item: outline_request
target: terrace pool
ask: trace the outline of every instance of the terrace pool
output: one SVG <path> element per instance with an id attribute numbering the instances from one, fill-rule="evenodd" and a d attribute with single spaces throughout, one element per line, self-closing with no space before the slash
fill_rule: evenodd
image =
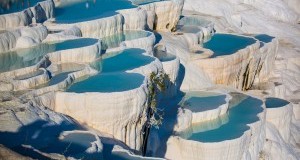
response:
<path id="1" fill-rule="evenodd" d="M 69 40 L 50 43 L 43 43 L 39 44 L 36 46 L 28 48 L 23 49 L 19 49 L 2 53 L 0 53 L 0 73 L 14 70 L 26 67 L 32 66 L 38 63 L 43 57 L 45 55 L 48 53 L 63 50 L 78 48 L 86 46 L 92 45 L 98 42 L 98 40 L 97 39 L 87 38 L 82 38 L 80 39 Z"/>
<path id="2" fill-rule="evenodd" d="M 101 72 L 96 75 L 92 76 L 82 80 L 70 86 L 67 90 L 67 92 L 74 92 L 78 93 L 91 92 L 118 92 L 131 90 L 139 87 L 143 84 L 144 76 L 140 74 L 134 73 L 127 73 L 123 71 L 134 69 L 148 64 L 155 60 L 153 57 L 142 55 L 145 51 L 141 49 L 131 48 L 133 49 L 126 49 L 120 52 L 114 56 L 104 59 L 100 59 L 92 63 L 91 66 Z"/>
<path id="3" fill-rule="evenodd" d="M 75 23 L 80 22 L 102 18 L 112 16 L 117 14 L 116 10 L 133 8 L 137 7 L 135 6 L 128 0 L 75 0 L 73 1 L 60 1 L 62 2 L 56 4 L 55 12 L 56 18 L 55 18 L 57 23 Z"/>
<path id="4" fill-rule="evenodd" d="M 183 102 L 180 104 L 185 106 L 183 107 L 186 108 L 192 111 L 193 112 L 199 112 L 216 109 L 217 108 L 222 105 L 226 103 L 226 95 L 217 93 L 209 92 L 188 92 L 185 96 Z"/>
<path id="5" fill-rule="evenodd" d="M 229 110 L 228 117 L 224 119 L 226 123 L 222 125 L 217 128 L 212 129 L 206 130 L 201 127 L 206 126 L 214 126 L 215 120 L 194 124 L 193 124 L 192 128 L 198 128 L 194 130 L 193 129 L 191 134 L 186 134 L 186 132 L 182 132 L 184 133 L 178 135 L 186 139 L 191 140 L 203 142 L 217 142 L 234 139 L 240 137 L 246 131 L 251 127 L 246 125 L 258 121 L 259 119 L 257 115 L 263 111 L 263 108 L 260 106 L 264 103 L 260 100 L 246 95 L 241 96 L 241 93 L 235 93 L 230 95 L 234 98 L 229 103 L 236 103 Z"/>
<path id="6" fill-rule="evenodd" d="M 265 104 L 266 106 L 266 108 L 278 108 L 288 105 L 290 102 L 287 101 L 282 99 L 270 97 L 271 98 L 266 98 Z"/>
<path id="7" fill-rule="evenodd" d="M 122 51 L 118 54 L 112 57 L 107 58 L 101 61 L 97 62 L 100 65 L 102 65 L 102 72 L 106 73 L 109 72 L 118 72 L 135 69 L 136 68 L 147 65 L 148 64 L 155 60 L 155 58 L 148 56 L 142 54 L 146 52 L 144 50 L 135 48 L 131 48 L 133 49 L 126 49 Z"/>
<path id="8" fill-rule="evenodd" d="M 228 34 L 221 34 L 217 33 L 219 34 L 214 34 L 214 36 L 212 36 L 211 40 L 203 44 L 203 47 L 209 49 L 213 51 L 214 53 L 212 56 L 212 58 L 220 56 L 229 55 L 234 53 L 240 50 L 241 49 L 243 49 L 250 45 L 254 44 L 256 41 L 255 39 L 246 37 Z"/>
<path id="9" fill-rule="evenodd" d="M 255 38 L 262 42 L 267 43 L 271 42 L 275 37 L 270 36 L 265 34 L 260 34 L 253 37 L 255 37 Z"/>
<path id="10" fill-rule="evenodd" d="M 121 73 L 101 73 L 94 76 L 92 76 L 86 79 L 76 83 L 70 86 L 67 90 L 67 92 L 83 93 L 86 92 L 118 92 L 130 90 L 140 87 L 143 83 L 145 77 L 140 74 L 134 73 L 127 73 L 123 72 Z"/>

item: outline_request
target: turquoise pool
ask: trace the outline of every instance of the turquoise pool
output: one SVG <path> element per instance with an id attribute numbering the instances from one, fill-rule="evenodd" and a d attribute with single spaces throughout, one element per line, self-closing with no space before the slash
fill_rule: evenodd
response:
<path id="1" fill-rule="evenodd" d="M 221 34 L 217 33 L 219 34 L 214 34 L 214 36 L 212 36 L 211 40 L 203 44 L 203 47 L 209 49 L 213 51 L 214 53 L 211 58 L 225 55 L 229 55 L 234 53 L 241 49 L 243 49 L 250 45 L 254 44 L 256 42 L 255 39 L 246 37 L 228 34 Z"/>
<path id="2" fill-rule="evenodd" d="M 107 17 L 117 14 L 116 10 L 133 8 L 137 6 L 135 6 L 128 0 L 79 0 L 69 1 L 58 3 L 57 7 L 55 9 L 55 18 L 57 23 L 71 23 L 82 22 L 84 21 Z"/>
<path id="3" fill-rule="evenodd" d="M 44 55 L 51 52 L 69 49 L 79 48 L 82 47 L 92 45 L 98 42 L 98 40 L 97 39 L 85 38 L 81 38 L 83 39 L 78 39 L 62 41 L 53 43 L 45 43 L 39 44 L 36 46 L 30 48 L 20 49 L 13 51 L 6 52 L 2 53 L 0 53 L 0 73 L 14 70 L 26 67 L 32 66 L 36 64 L 42 59 Z"/>
<path id="4" fill-rule="evenodd" d="M 266 106 L 266 108 L 278 108 L 288 105 L 290 102 L 287 101 L 282 99 L 270 97 L 271 98 L 266 98 L 265 104 Z"/>
<path id="5" fill-rule="evenodd" d="M 123 71 L 130 70 L 149 64 L 153 61 L 155 60 L 155 58 L 148 56 L 142 54 L 146 52 L 144 50 L 135 48 L 131 48 L 133 49 L 126 49 L 118 54 L 112 57 L 107 58 L 101 61 L 97 62 L 100 65 L 102 65 L 102 72 L 106 73 L 109 72 L 119 72 Z"/>
<path id="6" fill-rule="evenodd" d="M 145 37 L 150 36 L 150 33 L 145 31 L 131 30 L 133 31 L 125 31 L 120 33 L 114 34 L 114 35 L 101 38 L 102 46 L 101 50 L 106 50 L 106 49 L 119 47 L 119 46 L 121 42 L 131 40 Z"/>
<path id="7" fill-rule="evenodd" d="M 86 79 L 76 83 L 70 86 L 67 90 L 67 92 L 83 93 L 86 92 L 118 92 L 131 90 L 139 87 L 143 84 L 144 78 L 145 77 L 140 74 L 134 73 L 127 73 L 124 72 L 120 73 L 101 73 L 94 76 L 89 77 Z"/>
<path id="8" fill-rule="evenodd" d="M 193 129 L 191 134 L 186 134 L 186 132 L 182 132 L 185 134 L 178 135 L 186 139 L 191 140 L 202 142 L 218 142 L 233 139 L 240 137 L 243 133 L 249 129 L 248 124 L 258 121 L 259 119 L 257 115 L 263 111 L 263 108 L 260 106 L 264 103 L 260 100 L 249 96 L 243 95 L 242 98 L 240 93 L 232 94 L 233 100 L 230 102 L 236 104 L 230 108 L 227 116 L 228 120 L 225 124 L 222 125 L 217 128 L 206 130 L 203 129 L 202 126 L 209 126 L 214 125 L 210 123 L 217 123 L 214 121 L 210 121 L 194 124 L 192 128 L 198 128 L 194 130 Z M 240 99 L 242 102 L 237 103 Z"/>
<path id="9" fill-rule="evenodd" d="M 190 92 L 185 95 L 184 99 L 181 104 L 182 105 L 186 108 L 192 111 L 193 112 L 200 112 L 204 111 L 211 110 L 215 109 L 224 104 L 226 104 L 226 95 L 221 94 L 217 93 L 209 92 Z"/>
<path id="10" fill-rule="evenodd" d="M 4 14 L 8 14 L 21 11 L 28 8 L 35 6 L 38 2 L 45 1 L 43 0 L 16 0 L 18 1 L 14 0 L 1 0 L 0 3 L 0 15 Z"/>
<path id="11" fill-rule="evenodd" d="M 271 42 L 275 37 L 270 36 L 265 34 L 260 34 L 253 37 L 255 37 L 255 38 L 262 42 L 267 43 Z"/>
<path id="12" fill-rule="evenodd" d="M 114 56 L 104 59 L 100 59 L 92 63 L 91 66 L 96 69 L 100 72 L 98 74 L 79 81 L 72 85 L 67 89 L 67 92 L 74 92 L 78 93 L 91 92 L 117 92 L 131 90 L 137 88 L 142 85 L 144 80 L 144 76 L 140 74 L 134 73 L 127 73 L 123 71 L 134 69 L 148 64 L 155 60 L 153 57 L 142 55 L 145 51 L 141 49 L 137 49 L 133 48 L 134 49 L 126 49 L 120 52 Z"/>

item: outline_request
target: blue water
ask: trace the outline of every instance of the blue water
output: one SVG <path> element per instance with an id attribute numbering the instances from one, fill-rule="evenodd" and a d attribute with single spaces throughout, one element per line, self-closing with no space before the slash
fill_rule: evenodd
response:
<path id="1" fill-rule="evenodd" d="M 150 36 L 150 33 L 145 31 L 131 30 L 133 31 L 126 31 L 119 33 L 115 34 L 111 36 L 101 38 L 102 42 L 102 48 L 100 49 L 105 50 L 111 48 L 119 47 L 119 46 L 121 42 L 131 40 L 140 38 Z"/>
<path id="2" fill-rule="evenodd" d="M 282 99 L 276 98 L 266 98 L 265 104 L 266 106 L 266 108 L 277 108 L 285 106 L 289 104 L 290 102 L 287 101 Z"/>
<path id="3" fill-rule="evenodd" d="M 144 78 L 145 77 L 140 74 L 134 73 L 127 73 L 123 72 L 125 73 L 106 73 L 98 74 L 87 79 L 76 83 L 70 86 L 71 87 L 67 89 L 67 92 L 74 92 L 78 93 L 91 92 L 118 92 L 131 90 L 140 87 L 143 83 Z"/>
<path id="4" fill-rule="evenodd" d="M 126 49 L 118 54 L 112 57 L 108 58 L 102 60 L 100 59 L 90 65 L 101 72 L 96 75 L 89 77 L 74 84 L 70 86 L 67 90 L 67 92 L 74 92 L 78 93 L 91 92 L 117 92 L 131 90 L 137 88 L 142 85 L 144 78 L 141 74 L 131 73 L 127 73 L 123 71 L 134 69 L 151 63 L 155 59 L 152 57 L 146 56 L 142 54 L 146 51 L 139 49 L 134 48 L 132 49 Z"/>
<path id="5" fill-rule="evenodd" d="M 210 130 L 203 131 L 199 130 L 198 131 L 193 130 L 193 133 L 188 135 L 188 137 L 184 137 L 187 134 L 181 135 L 185 138 L 191 140 L 203 142 L 218 142 L 226 140 L 234 139 L 240 137 L 243 133 L 249 129 L 251 128 L 246 125 L 257 121 L 259 120 L 259 119 L 257 115 L 263 111 L 263 108 L 260 106 L 264 103 L 260 100 L 249 96 L 245 96 L 241 99 L 241 94 L 237 93 L 233 94 L 232 94 L 234 102 L 235 101 L 239 100 L 237 99 L 243 100 L 242 101 L 233 107 L 232 106 L 229 110 L 228 117 L 228 121 L 226 124 L 222 125 L 218 128 Z M 198 124 L 193 124 L 193 127 L 200 127 L 201 129 L 201 125 L 208 125 L 208 126 L 213 122 L 214 124 L 214 121 L 206 121 L 208 122 L 203 122 Z M 207 123 L 209 124 L 204 124 L 202 123 Z"/>
<path id="6" fill-rule="evenodd" d="M 216 109 L 217 108 L 222 105 L 226 103 L 225 98 L 226 100 L 226 95 L 218 94 L 219 93 L 201 92 L 189 92 L 191 93 L 187 93 L 182 104 L 186 108 L 192 111 L 193 112 L 199 112 Z"/>
<path id="7" fill-rule="evenodd" d="M 35 6 L 38 2 L 45 1 L 43 0 L 1 0 L 0 3 L 0 15 L 5 14 L 7 14 L 21 11 L 30 7 L 31 7 Z"/>
<path id="8" fill-rule="evenodd" d="M 275 37 L 270 36 L 265 34 L 261 34 L 254 36 L 254 37 L 260 41 L 265 42 L 263 43 L 268 43 L 272 41 Z"/>
<path id="9" fill-rule="evenodd" d="M 136 68 L 147 65 L 148 64 L 155 60 L 155 58 L 148 56 L 143 55 L 142 53 L 145 53 L 145 51 L 141 49 L 133 48 L 131 49 L 127 49 L 123 51 L 119 54 L 115 56 L 105 59 L 101 62 L 102 68 L 102 72 L 118 72 L 135 69 Z"/>
<path id="10" fill-rule="evenodd" d="M 117 14 L 116 10 L 133 8 L 137 6 L 135 6 L 128 0 L 75 0 L 77 1 L 73 1 L 65 2 L 55 8 L 56 22 L 59 23 L 73 23 L 96 19 L 101 18 L 112 16 Z"/>
<path id="11" fill-rule="evenodd" d="M 36 64 L 42 59 L 44 55 L 51 52 L 69 49 L 78 48 L 86 46 L 92 45 L 98 42 L 98 40 L 96 39 L 87 38 L 83 38 L 81 39 L 69 40 L 61 42 L 49 43 L 45 43 L 39 44 L 36 46 L 30 48 L 20 49 L 3 53 L 0 54 L 0 73 L 18 69 L 35 65 Z"/>
<path id="12" fill-rule="evenodd" d="M 214 34 L 216 35 L 212 36 L 211 40 L 203 44 L 203 47 L 209 49 L 213 51 L 215 53 L 211 56 L 214 57 L 216 57 L 225 55 L 229 55 L 234 53 L 241 49 L 245 48 L 250 45 L 254 44 L 256 42 L 255 39 L 250 38 L 241 36 L 226 34 Z"/>

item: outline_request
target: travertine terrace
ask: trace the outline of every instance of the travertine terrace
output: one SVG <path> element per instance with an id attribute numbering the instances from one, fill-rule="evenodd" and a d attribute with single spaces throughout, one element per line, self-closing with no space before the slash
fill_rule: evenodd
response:
<path id="1" fill-rule="evenodd" d="M 300 25 L 300 4 L 295 0 L 267 0 L 253 1 L 231 0 L 115 0 L 106 1 L 96 0 L 35 0 L 24 2 L 4 0 L 0 4 L 0 159 L 162 159 L 183 160 L 187 159 L 204 160 L 235 160 L 300 159 Z"/>

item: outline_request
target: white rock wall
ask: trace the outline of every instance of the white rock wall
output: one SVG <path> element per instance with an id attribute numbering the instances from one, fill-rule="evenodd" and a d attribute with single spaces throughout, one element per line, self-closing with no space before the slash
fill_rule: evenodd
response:
<path id="1" fill-rule="evenodd" d="M 38 25 L 34 27 L 24 27 L 16 30 L 10 31 L 8 31 L 2 34 L 0 34 L 0 55 L 1 53 L 1 52 L 5 52 L 14 49 L 21 48 L 25 48 L 30 47 L 39 43 L 44 40 L 47 36 L 47 29 L 45 26 L 41 25 Z"/>
<path id="2" fill-rule="evenodd" d="M 39 23 L 43 22 L 48 19 L 52 18 L 54 14 L 54 4 L 52 0 L 48 0 L 46 1 L 40 2 L 35 5 L 35 6 L 24 10 L 19 12 L 8 14 L 0 15 L 0 30 L 3 30 L 15 28 L 22 26 L 27 26 L 33 23 Z"/>

